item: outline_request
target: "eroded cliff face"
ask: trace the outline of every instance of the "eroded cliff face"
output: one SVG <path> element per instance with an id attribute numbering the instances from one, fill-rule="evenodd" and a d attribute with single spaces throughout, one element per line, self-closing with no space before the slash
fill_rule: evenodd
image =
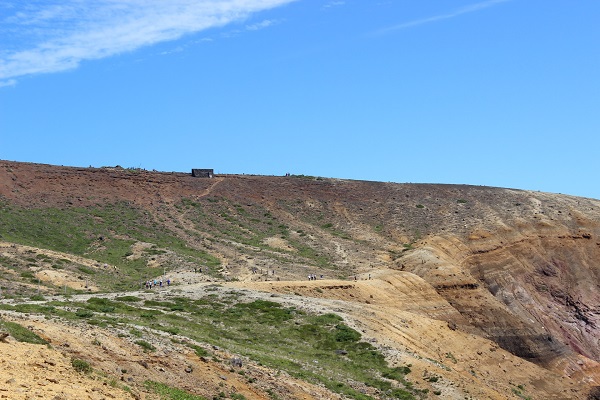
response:
<path id="1" fill-rule="evenodd" d="M 500 210 L 497 202 L 488 204 L 485 212 L 480 214 L 480 221 L 468 234 L 452 235 L 437 235 L 426 238 L 419 249 L 406 257 L 400 266 L 421 276 L 435 287 L 438 291 L 468 322 L 464 330 L 475 329 L 507 351 L 522 358 L 552 369 L 560 370 L 569 375 L 579 374 L 594 364 L 588 360 L 600 361 L 600 307 L 599 287 L 600 279 L 600 236 L 597 201 L 586 199 L 576 199 L 563 196 L 524 192 L 508 201 L 500 195 L 498 199 L 521 209 L 518 213 L 510 209 Z"/>

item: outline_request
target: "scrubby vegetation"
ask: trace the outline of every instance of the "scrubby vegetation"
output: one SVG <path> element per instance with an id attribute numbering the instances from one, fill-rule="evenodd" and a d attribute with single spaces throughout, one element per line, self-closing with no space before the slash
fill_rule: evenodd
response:
<path id="1" fill-rule="evenodd" d="M 13 322 L 7 321 L 0 319 L 0 331 L 3 331 L 13 337 L 16 341 L 37 344 L 47 344 L 47 341 L 43 339 L 35 333 L 19 324 Z"/>
<path id="2" fill-rule="evenodd" d="M 160 331 L 187 338 L 195 342 L 217 346 L 247 357 L 266 366 L 285 371 L 300 379 L 323 385 L 332 391 L 355 399 L 366 400 L 373 397 L 360 392 L 356 386 L 356 381 L 378 390 L 390 398 L 409 399 L 418 393 L 404 378 L 410 371 L 409 367 L 389 368 L 381 352 L 372 345 L 361 340 L 361 334 L 344 323 L 341 317 L 332 313 L 320 315 L 310 314 L 291 307 L 286 307 L 274 301 L 260 300 L 248 301 L 240 292 L 219 290 L 218 295 L 208 295 L 196 300 L 176 296 L 168 301 L 143 300 L 128 296 L 111 300 L 99 297 L 92 297 L 85 302 L 69 301 L 54 301 L 43 304 L 0 305 L 1 309 L 40 314 L 71 320 L 85 320 L 88 324 L 118 329 L 122 335 L 149 352 L 155 351 L 156 332 Z M 206 356 L 210 354 L 206 349 L 197 345 L 191 345 L 198 356 Z M 154 388 L 167 391 L 166 387 L 154 384 Z"/>

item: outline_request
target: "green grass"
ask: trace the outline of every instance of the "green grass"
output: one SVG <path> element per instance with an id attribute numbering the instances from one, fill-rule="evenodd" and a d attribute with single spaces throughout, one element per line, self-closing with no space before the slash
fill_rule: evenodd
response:
<path id="1" fill-rule="evenodd" d="M 171 387 L 165 384 L 149 380 L 145 382 L 146 389 L 150 390 L 159 395 L 161 400 L 206 400 L 206 398 L 200 396 L 194 395 L 177 388 Z"/>
<path id="2" fill-rule="evenodd" d="M 17 323 L 12 322 L 3 320 L 0 319 L 0 331 L 4 331 L 6 332 L 17 341 L 22 342 L 37 344 L 47 344 L 48 342 L 33 332 L 24 327 Z"/>
<path id="3" fill-rule="evenodd" d="M 198 346 L 199 345 L 188 344 L 188 347 L 192 348 L 195 352 L 195 354 L 199 357 L 207 357 L 211 354 L 209 352 L 202 347 Z"/>
<path id="4" fill-rule="evenodd" d="M 342 318 L 332 313 L 320 315 L 309 314 L 292 307 L 286 307 L 274 301 L 262 300 L 247 301 L 241 292 L 224 292 L 216 286 L 215 293 L 196 300 L 179 297 L 171 298 L 167 301 L 145 301 L 142 308 L 134 307 L 126 296 L 123 300 L 111 300 L 94 297 L 85 302 L 52 302 L 41 304 L 2 305 L 1 308 L 30 313 L 40 313 L 70 320 L 83 320 L 92 325 L 119 327 L 133 337 L 133 342 L 147 351 L 154 351 L 155 347 L 149 341 L 156 330 L 189 338 L 192 342 L 218 346 L 236 354 L 240 354 L 266 366 L 285 371 L 294 377 L 318 384 L 349 398 L 360 400 L 368 400 L 372 398 L 353 388 L 353 382 L 362 382 L 387 394 L 390 399 L 413 399 L 418 393 L 404 377 L 411 372 L 409 367 L 390 368 L 381 353 L 371 344 L 361 341 L 361 334 L 344 323 Z M 200 357 L 210 356 L 204 347 L 187 344 Z"/>
<path id="5" fill-rule="evenodd" d="M 75 358 L 71 360 L 71 363 L 74 369 L 79 372 L 84 373 L 88 373 L 92 371 L 92 369 L 91 365 L 87 362 L 86 361 Z"/>
<path id="6" fill-rule="evenodd" d="M 156 350 L 155 346 L 144 340 L 141 339 L 134 342 L 136 344 L 143 348 L 145 352 L 151 352 Z"/>
<path id="7" fill-rule="evenodd" d="M 123 302 L 138 302 L 142 300 L 141 298 L 134 296 L 119 296 L 121 297 L 116 297 L 115 300 Z"/>
<path id="8" fill-rule="evenodd" d="M 94 283 L 108 290 L 131 289 L 157 272 L 147 267 L 147 257 L 166 253 L 166 248 L 173 252 L 177 258 L 181 258 L 191 263 L 215 267 L 220 265 L 220 260 L 202 249 L 197 250 L 187 246 L 185 242 L 177 237 L 176 233 L 157 223 L 150 214 L 125 202 L 96 207 L 47 208 L 41 209 L 19 207 L 0 201 L 0 224 L 3 228 L 2 237 L 6 241 L 93 258 L 100 263 L 117 266 L 117 277 L 112 269 L 94 269 L 83 266 L 73 266 L 77 272 L 94 276 Z M 125 258 L 131 254 L 131 245 L 139 241 L 153 243 L 157 246 L 145 253 L 145 257 L 134 259 Z M 44 262 L 51 262 L 51 257 L 37 255 L 36 259 L 30 256 L 32 266 Z M 31 271 L 21 271 L 21 277 L 25 279 L 35 279 Z M 68 268 L 68 265 L 61 265 L 60 259 L 55 261 L 55 267 Z M 166 268 L 176 266 L 165 264 Z"/>

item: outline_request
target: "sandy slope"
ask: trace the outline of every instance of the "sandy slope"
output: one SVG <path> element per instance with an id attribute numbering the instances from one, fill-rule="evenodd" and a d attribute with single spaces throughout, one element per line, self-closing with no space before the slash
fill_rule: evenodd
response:
<path id="1" fill-rule="evenodd" d="M 344 316 L 351 325 L 362 332 L 365 339 L 378 344 L 386 353 L 393 365 L 412 365 L 413 372 L 407 377 L 419 386 L 441 392 L 442 398 L 462 398 L 467 395 L 479 399 L 499 399 L 514 398 L 514 390 L 522 385 L 533 398 L 556 399 L 585 398 L 590 376 L 600 377 L 600 368 L 596 362 L 582 357 L 580 361 L 587 369 L 584 379 L 581 374 L 574 374 L 570 377 L 553 372 L 521 359 L 499 348 L 497 344 L 479 336 L 451 329 L 452 324 L 442 320 L 457 320 L 456 311 L 424 281 L 415 275 L 403 272 L 386 270 L 373 272 L 369 281 L 368 274 L 361 275 L 357 281 L 326 281 L 244 283 L 230 284 L 235 287 L 285 294 L 284 301 L 318 312 L 333 311 Z M 434 383 L 426 379 L 432 376 L 444 377 Z"/>

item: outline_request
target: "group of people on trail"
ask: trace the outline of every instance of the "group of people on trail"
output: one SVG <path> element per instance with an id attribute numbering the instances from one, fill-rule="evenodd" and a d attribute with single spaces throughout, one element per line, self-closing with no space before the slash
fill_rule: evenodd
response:
<path id="1" fill-rule="evenodd" d="M 317 275 L 315 274 L 309 274 L 308 277 L 309 280 L 317 280 Z M 323 279 L 323 275 L 320 275 L 320 278 Z"/>
<path id="2" fill-rule="evenodd" d="M 162 278 L 160 279 L 149 280 L 145 282 L 145 288 L 147 289 L 151 289 L 156 286 L 163 287 L 163 282 Z M 171 281 L 170 278 L 167 278 L 166 282 L 167 286 L 170 286 Z"/>

